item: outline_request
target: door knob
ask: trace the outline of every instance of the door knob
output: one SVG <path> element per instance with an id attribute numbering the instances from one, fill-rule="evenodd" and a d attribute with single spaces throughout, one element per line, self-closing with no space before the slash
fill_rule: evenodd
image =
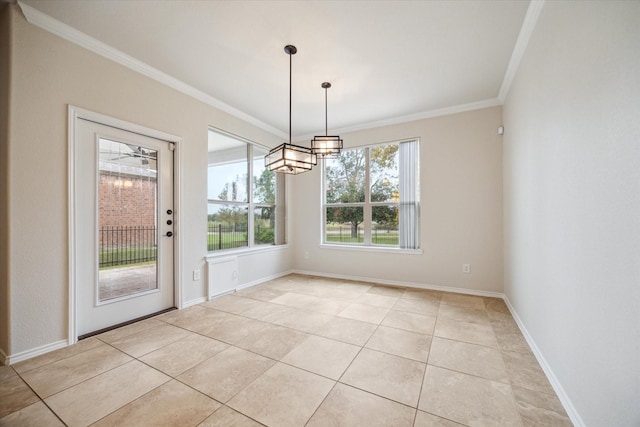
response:
<path id="1" fill-rule="evenodd" d="M 174 236 L 172 235 L 174 234 L 170 231 L 168 232 L 167 232 L 165 236 L 170 237 Z"/>

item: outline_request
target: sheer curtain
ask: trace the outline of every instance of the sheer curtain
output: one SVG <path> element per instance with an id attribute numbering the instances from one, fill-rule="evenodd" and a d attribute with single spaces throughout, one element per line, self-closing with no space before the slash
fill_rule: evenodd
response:
<path id="1" fill-rule="evenodd" d="M 400 195 L 399 204 L 399 247 L 405 249 L 419 249 L 419 166 L 420 162 L 418 140 L 402 142 L 399 145 L 399 190 Z"/>

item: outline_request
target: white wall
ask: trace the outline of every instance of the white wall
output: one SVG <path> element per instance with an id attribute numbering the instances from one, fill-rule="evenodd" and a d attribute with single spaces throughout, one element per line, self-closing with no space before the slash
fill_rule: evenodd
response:
<path id="1" fill-rule="evenodd" d="M 311 172 L 293 177 L 292 199 L 293 221 L 294 266 L 298 270 L 422 285 L 451 287 L 483 292 L 502 292 L 502 138 L 496 132 L 502 121 L 501 106 L 356 132 L 341 135 L 346 147 L 351 147 L 416 137 L 420 137 L 421 187 L 421 239 L 422 255 L 378 253 L 321 248 L 321 197 L 320 190 L 321 166 Z M 471 263 L 471 274 L 462 274 L 462 263 Z M 309 251 L 309 259 L 304 258 L 304 251 Z"/>
<path id="2" fill-rule="evenodd" d="M 206 296 L 206 281 L 192 282 L 191 270 L 204 267 L 206 251 L 207 128 L 213 126 L 269 146 L 279 143 L 280 139 L 229 115 L 33 26 L 25 21 L 15 5 L 11 5 L 13 64 L 9 151 L 9 204 L 10 250 L 0 255 L 9 261 L 10 324 L 1 324 L 0 328 L 9 328 L 9 345 L 2 350 L 12 355 L 67 339 L 68 295 L 67 156 L 67 105 L 70 104 L 182 137 L 183 180 L 181 186 L 183 202 L 182 221 L 182 277 L 185 302 Z M 244 256 L 240 260 L 240 284 L 291 270 L 290 249 L 270 253 Z M 204 269 L 200 277 L 207 278 Z"/>
<path id="3" fill-rule="evenodd" d="M 504 207 L 505 293 L 584 424 L 590 426 L 640 426 L 640 2 L 569 2 L 553 1 L 545 4 L 504 107 Z"/>

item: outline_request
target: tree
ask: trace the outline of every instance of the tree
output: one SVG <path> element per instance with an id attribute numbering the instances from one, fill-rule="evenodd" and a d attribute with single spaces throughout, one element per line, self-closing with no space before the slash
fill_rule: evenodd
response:
<path id="1" fill-rule="evenodd" d="M 337 159 L 329 160 L 326 166 L 326 203 L 365 203 L 365 182 L 366 166 L 365 149 L 343 151 Z M 398 144 L 389 144 L 374 147 L 370 149 L 370 172 L 371 188 L 370 197 L 372 202 L 397 200 L 398 186 L 398 156 Z M 327 207 L 326 217 L 327 223 L 351 223 L 351 237 L 357 238 L 358 225 L 363 222 L 363 208 L 358 206 Z M 389 206 L 377 206 L 372 211 L 372 220 L 380 224 L 394 224 L 397 220 L 396 210 Z"/>

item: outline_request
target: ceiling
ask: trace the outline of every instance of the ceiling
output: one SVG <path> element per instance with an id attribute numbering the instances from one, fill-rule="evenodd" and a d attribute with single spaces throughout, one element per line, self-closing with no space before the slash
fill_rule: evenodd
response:
<path id="1" fill-rule="evenodd" d="M 295 137 L 324 133 L 324 91 L 320 84 L 327 80 L 333 85 L 328 91 L 329 134 L 425 117 L 444 111 L 453 111 L 500 104 L 498 97 L 527 12 L 529 1 L 246 1 L 22 0 L 21 5 L 25 4 L 79 31 L 70 39 L 89 36 L 106 44 L 112 55 L 136 58 L 137 67 L 161 75 L 174 86 L 282 137 L 288 134 L 289 57 L 284 51 L 284 45 L 294 44 L 299 52 L 293 56 L 293 92 L 292 131 Z"/>

